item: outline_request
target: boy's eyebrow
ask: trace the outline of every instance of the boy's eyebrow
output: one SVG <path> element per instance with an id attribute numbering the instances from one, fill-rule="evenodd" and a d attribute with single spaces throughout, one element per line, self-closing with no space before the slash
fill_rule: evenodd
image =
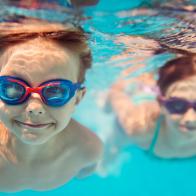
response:
<path id="1" fill-rule="evenodd" d="M 19 78 L 23 79 L 23 76 L 19 73 L 16 71 L 11 71 L 11 75 L 15 76 Z M 24 78 L 24 80 L 25 80 L 25 79 Z"/>
<path id="2" fill-rule="evenodd" d="M 9 75 L 17 77 L 25 81 L 30 85 L 31 85 L 31 83 L 27 78 L 23 78 L 25 77 L 16 71 L 11 71 L 11 75 L 10 73 Z"/>

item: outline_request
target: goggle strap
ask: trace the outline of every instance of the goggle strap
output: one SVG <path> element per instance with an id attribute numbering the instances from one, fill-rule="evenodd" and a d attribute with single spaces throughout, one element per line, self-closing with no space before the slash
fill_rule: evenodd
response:
<path id="1" fill-rule="evenodd" d="M 85 86 L 81 83 L 76 83 L 74 86 L 76 91 L 78 89 L 81 90 L 85 88 Z"/>

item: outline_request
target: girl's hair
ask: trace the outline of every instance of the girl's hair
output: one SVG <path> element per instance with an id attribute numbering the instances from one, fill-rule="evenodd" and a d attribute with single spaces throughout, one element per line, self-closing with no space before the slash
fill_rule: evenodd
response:
<path id="1" fill-rule="evenodd" d="M 80 70 L 78 78 L 78 82 L 84 82 L 86 70 L 91 67 L 92 61 L 91 51 L 90 50 L 87 43 L 87 37 L 83 30 L 79 27 L 76 27 L 71 24 L 61 25 L 63 24 L 51 23 L 47 22 L 33 19 L 25 19 L 17 23 L 0 23 L 0 51 L 1 55 L 9 48 L 18 44 L 22 43 L 38 38 L 42 38 L 45 40 L 53 41 L 62 46 L 70 49 L 78 54 L 80 59 Z"/>
<path id="2" fill-rule="evenodd" d="M 176 58 L 167 62 L 164 66 L 159 69 L 159 78 L 157 83 L 159 87 L 160 91 L 162 95 L 166 95 L 165 94 L 169 86 L 173 84 L 174 82 L 185 79 L 196 74 L 196 55 L 192 54 L 188 55 Z"/>

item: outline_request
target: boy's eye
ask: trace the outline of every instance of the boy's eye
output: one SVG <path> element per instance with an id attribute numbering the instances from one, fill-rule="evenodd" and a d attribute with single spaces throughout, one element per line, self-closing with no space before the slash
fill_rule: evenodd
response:
<path id="1" fill-rule="evenodd" d="M 69 88 L 65 86 L 49 86 L 45 88 L 44 89 L 44 93 L 46 97 L 47 95 L 47 98 L 54 97 L 54 96 L 60 98 L 60 97 L 64 97 L 65 95 L 69 95 Z"/>
<path id="2" fill-rule="evenodd" d="M 22 86 L 16 83 L 4 83 L 1 87 L 4 95 L 9 98 L 19 98 L 23 95 L 24 89 Z"/>

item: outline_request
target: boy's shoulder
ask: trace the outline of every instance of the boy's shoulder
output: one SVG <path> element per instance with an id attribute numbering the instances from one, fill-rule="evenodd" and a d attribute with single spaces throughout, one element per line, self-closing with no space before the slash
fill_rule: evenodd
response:
<path id="1" fill-rule="evenodd" d="M 103 146 L 102 142 L 97 135 L 90 130 L 86 127 L 75 120 L 73 118 L 71 121 L 71 128 L 74 134 L 75 143 L 78 147 L 79 150 L 82 156 L 86 161 L 91 162 L 96 162 L 101 158 L 103 151 Z"/>

